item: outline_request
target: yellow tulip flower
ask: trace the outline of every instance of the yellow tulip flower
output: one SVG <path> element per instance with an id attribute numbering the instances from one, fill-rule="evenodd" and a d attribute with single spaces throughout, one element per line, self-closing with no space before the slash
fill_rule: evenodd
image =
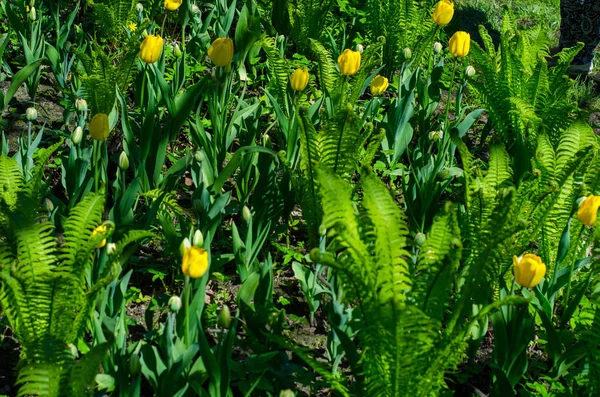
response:
<path id="1" fill-rule="evenodd" d="M 140 46 L 140 57 L 143 62 L 148 63 L 152 63 L 156 62 L 159 58 L 162 52 L 163 46 L 163 39 L 158 35 L 148 35 L 142 42 Z"/>
<path id="2" fill-rule="evenodd" d="M 191 246 L 193 247 L 186 248 L 184 252 L 182 264 L 182 272 L 186 275 L 192 278 L 198 278 L 204 275 L 208 268 L 208 252 L 201 248 L 195 246 Z"/>
<path id="3" fill-rule="evenodd" d="M 208 51 L 208 55 L 213 63 L 217 66 L 224 67 L 228 66 L 231 62 L 233 58 L 234 52 L 234 45 L 232 40 L 228 38 L 216 38 L 211 45 Z"/>
<path id="4" fill-rule="evenodd" d="M 93 237 L 100 234 L 106 233 L 107 229 L 107 226 L 105 225 L 99 225 L 92 233 L 92 237 Z M 107 241 L 108 240 L 104 239 L 95 247 L 97 248 L 101 248 L 105 246 Z"/>
<path id="5" fill-rule="evenodd" d="M 98 113 L 93 117 L 89 123 L 88 127 L 90 132 L 91 137 L 95 140 L 99 141 L 103 141 L 107 139 L 109 135 L 109 120 L 107 115 L 103 113 Z"/>
<path id="6" fill-rule="evenodd" d="M 302 68 L 298 68 L 291 74 L 290 79 L 290 84 L 293 90 L 298 91 L 303 91 L 306 87 L 308 83 L 309 79 L 309 74 L 307 69 Z"/>
<path id="7" fill-rule="evenodd" d="M 527 254 L 521 257 L 513 256 L 513 268 L 515 281 L 520 285 L 527 288 L 533 288 L 541 281 L 545 274 L 546 270 L 546 266 L 542 261 L 540 257 L 534 254 Z"/>
<path id="8" fill-rule="evenodd" d="M 178 9 L 182 4 L 183 0 L 165 0 L 164 2 L 164 6 L 167 10 L 174 11 Z"/>
<path id="9" fill-rule="evenodd" d="M 458 58 L 464 57 L 469 54 L 470 46 L 470 34 L 466 32 L 462 31 L 458 31 L 449 39 L 449 52 L 454 56 Z"/>
<path id="10" fill-rule="evenodd" d="M 347 49 L 342 52 L 338 58 L 338 66 L 340 71 L 342 75 L 350 76 L 356 74 L 360 67 L 361 61 L 361 56 L 360 52 Z"/>
<path id="11" fill-rule="evenodd" d="M 374 96 L 378 95 L 384 92 L 388 88 L 389 84 L 388 79 L 385 77 L 378 75 L 371 81 L 370 87 L 371 93 Z"/>
<path id="12" fill-rule="evenodd" d="M 582 203 L 579 208 L 577 215 L 578 219 L 583 223 L 588 226 L 595 226 L 597 218 L 598 211 L 600 207 L 600 196 L 589 195 Z"/>
<path id="13" fill-rule="evenodd" d="M 445 26 L 450 22 L 453 17 L 454 13 L 454 3 L 448 0 L 440 0 L 436 5 L 433 12 L 432 18 L 435 23 L 440 26 Z"/>

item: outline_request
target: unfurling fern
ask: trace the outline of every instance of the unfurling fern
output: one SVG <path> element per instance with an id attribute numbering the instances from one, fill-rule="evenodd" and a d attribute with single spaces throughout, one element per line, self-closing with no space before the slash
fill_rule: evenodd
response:
<path id="1" fill-rule="evenodd" d="M 460 272 L 465 281 L 474 279 L 487 265 L 472 257 L 468 265 L 460 266 L 462 248 L 456 214 L 450 204 L 435 220 L 418 257 L 416 267 L 411 263 L 407 245 L 408 230 L 406 218 L 383 183 L 373 174 L 368 171 L 361 178 L 359 194 L 363 199 L 356 204 L 352 199 L 356 192 L 351 185 L 324 166 L 316 166 L 323 211 L 322 227 L 331 241 L 326 253 L 315 249 L 310 253 L 313 259 L 331 267 L 342 281 L 347 299 L 358 307 L 362 320 L 363 327 L 358 334 L 359 346 L 354 347 L 353 355 L 360 354 L 357 384 L 354 395 L 377 396 L 435 396 L 444 385 L 444 374 L 458 365 L 464 354 L 466 335 L 471 321 L 479 319 L 470 315 L 472 297 L 481 295 L 487 284 L 466 281 L 457 294 L 455 283 Z M 481 315 L 509 301 L 486 305 Z M 520 303 L 520 299 L 511 298 L 510 303 Z"/>
<path id="2" fill-rule="evenodd" d="M 102 193 L 92 193 L 73 208 L 65 223 L 60 244 L 54 233 L 53 226 L 45 217 L 39 204 L 39 192 L 31 191 L 24 187 L 23 176 L 13 173 L 17 162 L 0 155 L 0 163 L 6 166 L 8 173 L 0 172 L 0 216 L 2 220 L 0 238 L 0 306 L 21 345 L 21 353 L 17 382 L 20 386 L 19 395 L 61 396 L 90 395 L 92 391 L 90 387 L 99 365 L 108 347 L 104 345 L 95 346 L 81 361 L 76 362 L 70 347 L 76 342 L 88 320 L 98 292 L 118 276 L 120 269 L 119 256 L 126 245 L 134 240 L 151 236 L 148 232 L 133 232 L 115 245 L 109 254 L 109 265 L 100 275 L 97 281 L 89 286 L 86 277 L 93 263 L 95 248 L 112 233 L 113 227 L 107 223 L 105 229 L 94 235 L 93 231 L 101 222 L 104 209 L 104 197 Z M 44 166 L 39 166 L 38 173 L 42 172 Z"/>

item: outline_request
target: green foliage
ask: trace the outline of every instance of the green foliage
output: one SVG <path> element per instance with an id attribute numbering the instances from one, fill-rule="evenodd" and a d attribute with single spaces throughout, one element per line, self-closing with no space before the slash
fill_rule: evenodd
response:
<path id="1" fill-rule="evenodd" d="M 103 194 L 90 193 L 72 210 L 64 225 L 60 241 L 55 237 L 53 226 L 46 218 L 39 203 L 40 196 L 37 190 L 24 187 L 23 176 L 14 172 L 17 162 L 2 155 L 0 161 L 8 171 L 1 174 L 0 193 L 0 217 L 3 221 L 0 243 L 0 305 L 21 345 L 21 357 L 17 382 L 21 385 L 18 395 L 66 396 L 77 390 L 76 395 L 88 395 L 93 391 L 88 387 L 108 346 L 103 346 L 91 351 L 90 356 L 74 364 L 74 357 L 70 347 L 80 335 L 93 307 L 98 292 L 118 275 L 120 269 L 119 256 L 128 240 L 117 243 L 113 252 L 109 254 L 109 264 L 96 281 L 89 286 L 86 277 L 92 266 L 95 247 L 113 232 L 109 223 L 105 231 L 92 236 L 94 229 L 101 223 L 105 199 Z M 36 169 L 40 175 L 44 166 L 42 162 Z M 148 237 L 150 233 L 143 233 L 136 238 Z M 49 154 L 40 157 L 49 158 Z"/>
<path id="2" fill-rule="evenodd" d="M 432 47 L 437 29 L 431 18 L 431 3 L 412 0 L 369 0 L 366 2 L 368 37 L 369 43 L 376 42 L 382 36 L 386 41 L 383 50 L 383 59 L 382 63 L 385 67 L 385 75 L 392 80 L 396 71 L 404 60 L 402 54 L 403 48 L 410 48 L 413 54 L 413 58 L 418 65 Z"/>
<path id="3" fill-rule="evenodd" d="M 484 46 L 482 49 L 475 41 L 470 52 L 479 77 L 470 81 L 471 90 L 477 99 L 489 112 L 490 122 L 494 129 L 494 139 L 507 143 L 509 151 L 513 152 L 515 145 L 523 146 L 533 151 L 537 145 L 537 138 L 540 133 L 546 134 L 554 145 L 558 143 L 562 131 L 574 121 L 577 115 L 577 105 L 568 97 L 568 89 L 571 83 L 566 76 L 572 61 L 582 47 L 578 46 L 561 51 L 557 56 L 557 64 L 549 68 L 545 58 L 548 54 L 546 34 L 539 27 L 528 31 L 519 31 L 511 10 L 506 9 L 503 21 L 499 47 L 496 49 L 486 29 L 481 25 L 479 29 Z"/>
<path id="4" fill-rule="evenodd" d="M 133 19 L 131 19 L 135 7 L 136 1 L 132 0 L 103 0 L 99 1 L 95 1 L 93 5 L 94 6 L 95 24 L 97 31 L 104 37 L 111 37 L 115 39 L 124 35 L 124 26 Z"/>

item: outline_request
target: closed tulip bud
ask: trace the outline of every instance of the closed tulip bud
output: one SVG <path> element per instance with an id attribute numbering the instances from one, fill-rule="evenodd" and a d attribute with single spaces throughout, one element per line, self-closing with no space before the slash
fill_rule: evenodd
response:
<path id="1" fill-rule="evenodd" d="M 203 235 L 201 231 L 200 230 L 196 230 L 193 237 L 193 245 L 201 248 L 204 243 Z"/>
<path id="2" fill-rule="evenodd" d="M 438 172 L 436 176 L 437 176 L 438 179 L 443 181 L 444 180 L 448 178 L 450 174 L 448 170 L 447 169 L 443 169 Z"/>
<path id="3" fill-rule="evenodd" d="M 440 0 L 436 5 L 433 12 L 432 17 L 434 22 L 440 26 L 445 26 L 451 21 L 454 14 L 454 3 L 448 0 Z"/>
<path id="4" fill-rule="evenodd" d="M 26 119 L 29 121 L 35 121 L 37 118 L 38 117 L 38 113 L 36 109 L 32 107 L 30 107 L 26 109 Z"/>
<path id="5" fill-rule="evenodd" d="M 403 56 L 405 60 L 411 59 L 412 57 L 412 53 L 411 49 L 407 47 L 403 49 Z"/>
<path id="6" fill-rule="evenodd" d="M 298 68 L 291 74 L 290 79 L 290 84 L 293 90 L 298 91 L 303 91 L 306 87 L 308 83 L 309 79 L 309 74 L 307 69 L 303 68 Z"/>
<path id="7" fill-rule="evenodd" d="M 198 6 L 194 4 L 191 6 L 191 10 L 192 14 L 200 14 L 201 11 L 200 10 Z"/>
<path id="8" fill-rule="evenodd" d="M 103 224 L 95 228 L 91 236 L 94 237 L 100 234 L 100 235 L 106 233 L 107 231 L 107 226 Z M 103 248 L 106 244 L 107 240 L 104 237 L 96 246 L 96 248 Z"/>
<path id="9" fill-rule="evenodd" d="M 231 325 L 231 315 L 229 307 L 227 305 L 223 305 L 218 317 L 217 323 L 220 327 L 225 329 L 229 329 Z"/>
<path id="10" fill-rule="evenodd" d="M 143 4 L 141 3 L 137 3 L 135 7 L 136 12 L 138 13 L 142 13 L 144 9 Z"/>
<path id="11" fill-rule="evenodd" d="M 117 249 L 117 247 L 115 243 L 108 243 L 106 246 L 106 251 L 107 255 L 111 255 L 115 253 Z"/>
<path id="12" fill-rule="evenodd" d="M 186 275 L 192 278 L 198 278 L 203 276 L 206 272 L 208 268 L 208 252 L 202 248 L 194 246 L 186 250 L 183 257 L 182 266 L 182 272 Z"/>
<path id="13" fill-rule="evenodd" d="M 439 42 L 435 42 L 433 46 L 433 49 L 435 54 L 439 54 L 442 50 L 442 44 Z"/>
<path id="14" fill-rule="evenodd" d="M 194 153 L 194 159 L 198 162 L 202 162 L 203 160 L 203 154 L 202 150 L 196 150 Z"/>
<path id="15" fill-rule="evenodd" d="M 355 51 L 359 52 L 361 54 L 363 53 L 364 49 L 363 45 L 361 44 L 357 44 L 355 47 Z"/>
<path id="16" fill-rule="evenodd" d="M 35 21 L 37 17 L 36 11 L 35 7 L 31 7 L 29 14 L 29 18 L 31 21 Z"/>
<path id="17" fill-rule="evenodd" d="M 122 151 L 119 157 L 118 165 L 121 170 L 126 171 L 129 167 L 129 160 L 127 155 L 125 151 Z"/>
<path id="18" fill-rule="evenodd" d="M 107 115 L 103 113 L 98 113 L 90 121 L 88 126 L 92 139 L 99 141 L 102 141 L 107 139 L 109 135 L 109 120 Z"/>
<path id="19" fill-rule="evenodd" d="M 190 240 L 188 238 L 184 238 L 181 244 L 180 245 L 180 253 L 182 257 L 184 256 L 186 251 L 192 247 Z"/>
<path id="20" fill-rule="evenodd" d="M 544 264 L 539 256 L 532 254 L 527 254 L 521 257 L 513 256 L 513 269 L 515 281 L 523 287 L 529 288 L 533 288 L 541 281 L 545 274 L 546 270 L 546 265 Z"/>
<path id="21" fill-rule="evenodd" d="M 180 310 L 182 306 L 182 301 L 180 297 L 175 295 L 169 299 L 168 304 L 170 311 L 174 313 L 178 313 Z"/>
<path id="22" fill-rule="evenodd" d="M 143 38 L 147 38 L 149 36 L 148 32 L 144 29 L 142 32 L 142 36 Z"/>
<path id="23" fill-rule="evenodd" d="M 156 62 L 159 58 L 162 52 L 163 46 L 163 39 L 158 35 L 148 35 L 142 42 L 140 46 L 140 57 L 143 62 L 148 63 L 152 63 Z"/>
<path id="24" fill-rule="evenodd" d="M 78 351 L 77 347 L 73 344 L 70 343 L 66 346 L 68 347 L 71 354 L 74 358 L 77 358 L 78 356 Z"/>
<path id="25" fill-rule="evenodd" d="M 370 88 L 371 94 L 374 96 L 380 95 L 381 93 L 385 92 L 389 85 L 388 79 L 387 78 L 380 75 L 378 75 L 371 81 Z"/>
<path id="26" fill-rule="evenodd" d="M 465 70 L 465 74 L 467 78 L 471 78 L 475 76 L 476 72 L 475 68 L 473 66 L 469 65 Z"/>
<path id="27" fill-rule="evenodd" d="M 174 11 L 178 9 L 182 4 L 182 0 L 164 0 L 164 6 L 167 10 Z"/>
<path id="28" fill-rule="evenodd" d="M 175 57 L 180 58 L 182 56 L 182 52 L 178 44 L 175 44 L 174 48 L 173 53 Z"/>
<path id="29" fill-rule="evenodd" d="M 139 355 L 135 353 L 134 353 L 130 356 L 129 363 L 129 371 L 132 375 L 136 375 L 140 373 L 142 368 Z"/>
<path id="30" fill-rule="evenodd" d="M 243 218 L 247 223 L 251 221 L 252 217 L 250 209 L 246 206 L 244 206 L 242 210 L 242 216 Z"/>
<path id="31" fill-rule="evenodd" d="M 462 31 L 458 31 L 452 35 L 449 41 L 449 51 L 454 57 L 461 58 L 467 56 L 469 52 L 470 48 L 470 34 L 466 32 Z"/>
<path id="32" fill-rule="evenodd" d="M 296 395 L 293 390 L 288 389 L 284 389 L 286 390 L 281 390 L 280 393 L 279 397 L 295 397 Z"/>
<path id="33" fill-rule="evenodd" d="M 79 126 L 78 125 L 72 134 L 71 138 L 72 142 L 74 145 L 78 145 L 81 141 L 83 136 L 83 129 Z"/>
<path id="34" fill-rule="evenodd" d="M 416 245 L 420 247 L 421 246 L 425 243 L 426 239 L 426 235 L 422 233 L 417 233 L 415 236 L 414 241 Z"/>
<path id="35" fill-rule="evenodd" d="M 228 38 L 218 38 L 213 41 L 208 51 L 208 55 L 213 63 L 217 66 L 224 67 L 229 66 L 233 58 L 234 52 L 234 45 L 232 40 Z"/>
<path id="36" fill-rule="evenodd" d="M 360 52 L 347 49 L 342 52 L 338 58 L 338 66 L 341 74 L 346 76 L 350 76 L 356 74 L 360 67 L 361 61 L 361 56 Z"/>
<path id="37" fill-rule="evenodd" d="M 321 253 L 319 248 L 314 248 L 310 251 L 309 256 L 311 260 L 312 261 L 317 263 L 320 261 Z"/>
<path id="38" fill-rule="evenodd" d="M 318 231 L 321 236 L 325 236 L 327 233 L 327 229 L 324 225 L 320 225 Z"/>
<path id="39" fill-rule="evenodd" d="M 87 111 L 87 104 L 86 100 L 82 98 L 78 98 L 75 102 L 75 106 L 78 111 L 83 112 Z"/>
<path id="40" fill-rule="evenodd" d="M 597 219 L 598 211 L 600 207 L 600 196 L 590 195 L 582 201 L 579 207 L 578 211 L 577 216 L 580 221 L 586 225 L 591 227 L 595 226 Z"/>
<path id="41" fill-rule="evenodd" d="M 264 134 L 263 137 L 263 145 L 268 148 L 272 148 L 272 142 L 270 136 L 268 134 Z"/>
<path id="42" fill-rule="evenodd" d="M 53 202 L 48 198 L 45 198 L 43 204 L 44 202 L 44 209 L 48 212 L 52 212 L 54 208 Z"/>

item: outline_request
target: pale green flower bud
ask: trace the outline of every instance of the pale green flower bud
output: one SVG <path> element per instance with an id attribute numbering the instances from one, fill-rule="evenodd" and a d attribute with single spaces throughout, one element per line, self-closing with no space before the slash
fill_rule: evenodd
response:
<path id="1" fill-rule="evenodd" d="M 135 7 L 137 13 L 142 13 L 144 9 L 143 4 L 141 3 L 137 3 Z"/>
<path id="2" fill-rule="evenodd" d="M 86 100 L 82 98 L 78 98 L 75 102 L 75 106 L 78 111 L 83 112 L 87 111 L 87 104 Z"/>
<path id="3" fill-rule="evenodd" d="M 246 206 L 244 206 L 242 212 L 242 216 L 243 218 L 247 223 L 251 221 L 252 217 L 250 209 Z"/>
<path id="4" fill-rule="evenodd" d="M 117 248 L 115 243 L 108 243 L 106 246 L 106 251 L 107 255 L 111 255 L 116 252 L 116 250 Z"/>
<path id="5" fill-rule="evenodd" d="M 44 209 L 48 212 L 52 212 L 54 208 L 53 202 L 48 198 L 45 198 L 44 201 Z"/>
<path id="6" fill-rule="evenodd" d="M 72 134 L 71 138 L 74 145 L 78 145 L 81 141 L 83 136 L 83 129 L 79 126 L 78 125 Z"/>
<path id="7" fill-rule="evenodd" d="M 196 230 L 193 237 L 193 245 L 198 247 L 202 247 L 204 240 L 202 232 L 200 230 Z"/>
<path id="8" fill-rule="evenodd" d="M 37 119 L 38 115 L 38 113 L 36 109 L 32 107 L 28 107 L 26 111 L 26 119 L 29 121 L 34 121 Z"/>
<path id="9" fill-rule="evenodd" d="M 280 391 L 279 397 L 295 397 L 296 395 L 293 391 L 289 389 L 285 389 Z"/>
<path id="10" fill-rule="evenodd" d="M 435 54 L 439 54 L 442 50 L 442 44 L 439 42 L 435 42 L 433 46 L 433 49 Z"/>
<path id="11" fill-rule="evenodd" d="M 364 50 L 364 48 L 362 44 L 357 44 L 355 47 L 355 51 L 356 51 L 362 54 Z"/>
<path id="12" fill-rule="evenodd" d="M 36 11 L 35 7 L 31 7 L 29 14 L 29 18 L 31 21 L 35 21 L 37 17 Z"/>
<path id="13" fill-rule="evenodd" d="M 200 14 L 201 11 L 200 10 L 198 6 L 194 4 L 192 5 L 191 6 L 191 10 L 192 14 L 197 15 L 195 14 Z"/>
<path id="14" fill-rule="evenodd" d="M 474 75 L 475 77 L 476 72 L 475 68 L 473 66 L 469 65 L 470 66 L 467 66 L 465 70 L 465 74 L 467 78 L 472 78 Z"/>
<path id="15" fill-rule="evenodd" d="M 222 328 L 228 329 L 231 325 L 231 315 L 229 307 L 226 305 L 224 305 L 218 317 L 217 324 Z"/>
<path id="16" fill-rule="evenodd" d="M 182 56 L 182 52 L 178 44 L 175 44 L 173 52 L 175 57 L 180 58 Z"/>
<path id="17" fill-rule="evenodd" d="M 127 155 L 125 151 L 124 151 L 120 154 L 118 164 L 120 169 L 124 171 L 126 171 L 129 167 L 129 160 Z"/>
<path id="18" fill-rule="evenodd" d="M 180 297 L 175 295 L 169 299 L 168 304 L 170 310 L 174 313 L 178 313 L 182 306 L 182 301 Z"/>
<path id="19" fill-rule="evenodd" d="M 411 59 L 412 57 L 412 52 L 410 48 L 404 48 L 403 52 L 403 56 L 405 60 Z"/>
<path id="20" fill-rule="evenodd" d="M 425 243 L 426 239 L 426 235 L 422 233 L 417 233 L 415 236 L 414 241 L 416 245 L 420 247 L 421 246 Z"/>

